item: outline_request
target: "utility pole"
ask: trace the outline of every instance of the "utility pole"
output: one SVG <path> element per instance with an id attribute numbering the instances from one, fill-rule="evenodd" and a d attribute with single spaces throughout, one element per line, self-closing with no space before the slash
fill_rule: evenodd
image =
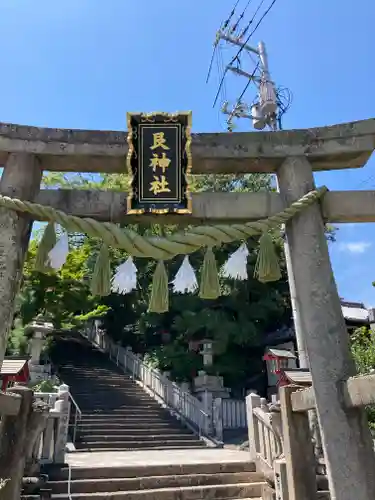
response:
<path id="1" fill-rule="evenodd" d="M 209 78 L 216 49 L 220 51 L 220 45 L 222 41 L 236 49 L 236 54 L 225 67 L 214 102 L 214 107 L 222 90 L 226 75 L 230 73 L 242 78 L 246 78 L 247 82 L 242 92 L 231 106 L 228 101 L 224 100 L 221 110 L 223 114 L 227 115 L 227 127 L 229 132 L 233 131 L 234 125 L 233 120 L 242 118 L 251 119 L 254 130 L 262 130 L 267 127 L 273 131 L 281 130 L 281 117 L 289 108 L 291 101 L 291 96 L 288 89 L 277 88 L 271 77 L 265 43 L 261 40 L 255 48 L 248 44 L 250 35 L 244 41 L 244 36 L 254 20 L 254 16 L 244 29 L 238 31 L 238 25 L 245 11 L 241 15 L 237 23 L 231 26 L 231 20 L 235 12 L 235 7 L 229 17 L 218 31 L 214 44 L 214 51 L 208 73 L 207 82 Z M 296 292 L 295 279 L 292 268 L 290 252 L 286 235 L 284 241 L 284 248 L 290 293 L 299 363 L 299 367 L 303 369 L 310 369 L 308 355 L 305 346 L 305 337 L 306 331 L 300 311 L 299 301 Z M 317 455 L 321 455 L 321 440 L 316 410 L 309 411 L 310 424 L 315 441 Z M 257 88 L 257 96 L 251 104 L 247 104 L 243 98 L 251 83 Z M 253 62 L 256 68 L 252 71 L 244 70 L 242 62 L 242 55 Z"/>
<path id="2" fill-rule="evenodd" d="M 253 127 L 257 130 L 262 130 L 268 126 L 272 130 L 277 130 L 278 126 L 278 122 L 277 118 L 279 109 L 279 105 L 274 82 L 271 81 L 267 58 L 266 50 L 264 42 L 260 42 L 256 48 L 242 42 L 240 37 L 236 37 L 222 30 L 219 30 L 216 37 L 215 44 L 215 49 L 221 41 L 236 47 L 240 47 L 240 49 L 235 57 L 225 67 L 225 71 L 219 87 L 219 94 L 225 75 L 229 72 L 237 76 L 246 78 L 248 81 L 243 92 L 232 105 L 226 100 L 222 105 L 221 111 L 228 116 L 227 123 L 229 132 L 234 128 L 233 118 L 246 118 L 252 120 Z M 255 56 L 258 61 L 253 72 L 246 71 L 240 67 L 240 53 L 248 54 L 253 60 Z M 258 87 L 258 96 L 252 104 L 246 104 L 243 100 L 244 95 L 250 84 L 253 83 Z M 259 67 L 261 71 L 261 77 L 255 74 Z M 215 104 L 218 96 L 217 94 L 214 104 Z"/>

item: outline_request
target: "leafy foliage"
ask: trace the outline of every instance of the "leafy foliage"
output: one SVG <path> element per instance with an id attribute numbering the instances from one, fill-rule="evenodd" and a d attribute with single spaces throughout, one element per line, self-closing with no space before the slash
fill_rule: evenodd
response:
<path id="1" fill-rule="evenodd" d="M 353 356 L 359 373 L 362 374 L 367 374 L 375 370 L 375 331 L 363 326 L 362 328 L 357 329 L 351 337 L 351 347 Z M 375 431 L 375 405 L 366 407 L 367 414 L 370 424 L 372 430 Z"/>
<path id="2" fill-rule="evenodd" d="M 32 387 L 35 392 L 53 393 L 58 392 L 58 385 L 57 385 L 55 380 L 45 380 L 40 382 L 33 386 Z"/>
<path id="3" fill-rule="evenodd" d="M 356 364 L 358 370 L 360 374 L 366 374 L 370 373 L 370 371 L 375 369 L 375 331 L 367 328 L 368 327 L 361 327 L 355 331 L 351 337 L 351 345 L 352 353 L 354 357 Z"/>
<path id="4" fill-rule="evenodd" d="M 123 344 L 132 346 L 134 350 L 148 355 L 149 362 L 163 370 L 170 370 L 175 380 L 190 380 L 202 367 L 202 357 L 197 349 L 190 347 L 205 339 L 211 339 L 214 344 L 214 364 L 211 371 L 224 376 L 227 386 L 240 389 L 245 387 L 248 379 L 262 370 L 262 336 L 267 332 L 289 323 L 291 316 L 288 287 L 281 239 L 275 236 L 283 274 L 282 280 L 275 283 L 263 284 L 252 278 L 257 254 L 257 242 L 249 238 L 248 281 L 242 282 L 221 278 L 222 296 L 215 300 L 205 301 L 194 295 L 170 294 L 170 311 L 161 315 L 147 313 L 152 276 L 156 263 L 145 259 L 134 259 L 138 272 L 138 289 L 125 296 L 113 294 L 101 299 L 90 295 L 88 283 L 99 247 L 98 241 L 77 235 L 71 241 L 72 250 L 65 265 L 58 273 L 45 275 L 35 272 L 33 266 L 37 245 L 35 241 L 31 243 L 25 269 L 21 300 L 20 314 L 23 324 L 29 323 L 38 313 L 50 317 L 56 327 L 73 327 L 88 319 L 101 316 L 104 327 L 111 336 Z M 192 190 L 225 192 L 271 190 L 271 176 L 249 174 L 244 176 L 228 175 L 194 176 Z M 87 176 L 80 174 L 49 173 L 43 178 L 44 185 L 54 189 L 64 187 L 126 190 L 128 180 L 126 175 Z M 139 224 L 131 227 L 143 234 L 167 234 L 177 229 L 172 226 L 161 227 L 156 224 L 149 226 Z M 230 253 L 237 249 L 238 244 L 227 244 L 214 251 L 219 268 L 224 263 Z M 176 273 L 182 261 L 182 256 L 165 263 L 170 277 Z M 203 259 L 203 252 L 197 252 L 189 258 L 198 276 Z M 113 267 L 127 258 L 122 250 L 113 249 L 111 257 Z"/>
<path id="5" fill-rule="evenodd" d="M 69 254 L 66 264 L 56 273 L 43 274 L 34 270 L 34 264 L 37 248 L 37 243 L 34 239 L 30 244 L 24 270 L 24 279 L 21 294 L 21 303 L 19 314 L 24 325 L 28 324 L 39 314 L 49 318 L 56 328 L 73 326 L 89 317 L 93 310 L 99 314 L 103 314 L 107 311 L 103 305 L 98 309 L 98 300 L 90 295 L 88 278 L 91 247 L 85 243 L 79 246 L 75 246 Z"/>
<path id="6" fill-rule="evenodd" d="M 6 356 L 13 355 L 25 355 L 27 352 L 28 344 L 28 340 L 26 336 L 24 331 L 24 327 L 19 319 L 15 319 L 14 326 L 9 335 L 8 340 L 6 352 Z"/>

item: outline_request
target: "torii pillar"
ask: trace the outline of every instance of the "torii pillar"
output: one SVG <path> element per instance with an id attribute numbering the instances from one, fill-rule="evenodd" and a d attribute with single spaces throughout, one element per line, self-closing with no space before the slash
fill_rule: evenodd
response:
<path id="1" fill-rule="evenodd" d="M 0 338 L 0 368 L 3 361 L 7 344 L 8 335 L 13 323 L 14 307 L 15 298 L 20 286 L 25 255 L 27 250 L 32 226 L 32 220 L 29 216 L 20 214 L 14 211 L 0 208 Z M 33 200 L 40 188 L 42 172 L 37 159 L 34 155 L 23 153 L 10 153 L 8 157 L 0 181 L 0 194 L 24 200 Z"/>
<path id="2" fill-rule="evenodd" d="M 356 373 L 355 364 L 350 352 L 349 337 L 342 313 L 340 301 L 331 266 L 320 207 L 318 202 L 296 215 L 286 225 L 286 236 L 288 242 L 304 339 L 309 359 L 318 414 L 321 429 L 331 496 L 331 500 L 354 500 L 368 500 L 375 499 L 375 457 L 372 440 L 363 408 L 344 409 L 340 384 Z M 305 156 L 287 158 L 277 171 L 280 193 L 289 204 L 315 188 L 312 167 Z"/>

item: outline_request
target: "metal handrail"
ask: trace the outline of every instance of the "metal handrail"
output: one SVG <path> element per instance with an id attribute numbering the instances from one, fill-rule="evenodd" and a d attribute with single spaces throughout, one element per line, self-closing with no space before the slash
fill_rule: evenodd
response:
<path id="1" fill-rule="evenodd" d="M 206 412 L 202 408 L 199 401 L 193 395 L 179 387 L 166 377 L 151 367 L 146 365 L 143 360 L 142 360 L 131 352 L 127 352 L 125 355 L 132 359 L 132 369 L 129 370 L 134 378 L 138 378 L 144 386 L 149 388 L 155 395 L 169 405 L 169 401 L 164 398 L 162 394 L 158 394 L 152 384 L 148 385 L 140 373 L 148 372 L 155 380 L 157 379 L 163 383 L 166 387 L 168 386 L 179 393 L 179 401 L 186 400 L 195 408 L 205 421 L 205 424 L 202 425 L 202 421 L 198 417 L 198 422 L 192 421 L 190 422 L 197 426 L 199 435 L 207 435 L 209 423 L 211 416 Z M 119 367 L 119 347 L 110 342 L 109 349 L 109 356 Z M 190 419 L 178 408 L 172 406 L 172 410 L 184 418 Z M 112 350 L 116 351 L 114 356 Z M 141 371 L 137 370 L 141 366 Z"/>
<path id="2" fill-rule="evenodd" d="M 79 407 L 75 400 L 70 392 L 69 393 L 69 398 L 75 409 L 74 421 L 73 426 L 73 430 L 72 443 L 75 444 L 77 428 L 78 422 L 81 420 L 82 416 L 82 412 Z"/>
<path id="3" fill-rule="evenodd" d="M 178 390 L 180 394 L 180 400 L 186 398 L 194 407 L 202 417 L 197 419 L 199 422 L 191 421 L 192 424 L 198 427 L 199 435 L 209 436 L 209 431 L 211 415 L 204 411 L 201 406 L 200 401 L 187 391 L 183 390 L 166 377 L 162 375 L 152 368 L 148 366 L 137 356 L 131 352 L 125 352 L 124 364 L 119 364 L 119 346 L 110 341 L 108 342 L 96 342 L 86 331 L 81 334 L 93 345 L 106 352 L 109 357 L 116 365 L 121 367 L 124 371 L 130 372 L 132 377 L 141 381 L 143 385 L 149 389 L 159 398 L 169 405 L 169 402 L 164 398 L 162 394 L 158 394 L 152 383 L 149 386 L 138 371 L 148 371 L 152 377 L 159 379 L 163 383 L 165 387 L 173 387 L 174 390 Z M 177 408 L 173 406 L 171 409 L 185 419 L 190 419 Z M 127 356 L 131 362 L 131 369 L 127 361 Z M 142 370 L 137 370 L 140 366 Z M 202 419 L 204 422 L 202 426 Z"/>

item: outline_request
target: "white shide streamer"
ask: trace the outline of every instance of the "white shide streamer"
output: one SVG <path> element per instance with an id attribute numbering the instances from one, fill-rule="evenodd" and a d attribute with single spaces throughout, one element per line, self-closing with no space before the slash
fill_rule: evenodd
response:
<path id="1" fill-rule="evenodd" d="M 118 266 L 114 275 L 111 281 L 111 290 L 116 293 L 121 294 L 126 294 L 136 289 L 137 283 L 137 269 L 131 256 L 125 262 Z"/>
<path id="2" fill-rule="evenodd" d="M 188 256 L 185 256 L 181 265 L 172 282 L 173 286 L 173 291 L 176 293 L 192 293 L 197 290 L 198 284 L 193 267 L 191 265 Z"/>
<path id="3" fill-rule="evenodd" d="M 247 265 L 247 259 L 249 252 L 246 243 L 243 243 L 235 252 L 230 255 L 227 261 L 223 266 L 221 272 L 222 276 L 225 277 L 240 280 L 248 280 Z"/>
<path id="4" fill-rule="evenodd" d="M 53 248 L 48 254 L 49 265 L 55 270 L 59 270 L 65 263 L 69 253 L 69 244 L 68 235 L 66 232 L 62 232 L 60 237 Z"/>

